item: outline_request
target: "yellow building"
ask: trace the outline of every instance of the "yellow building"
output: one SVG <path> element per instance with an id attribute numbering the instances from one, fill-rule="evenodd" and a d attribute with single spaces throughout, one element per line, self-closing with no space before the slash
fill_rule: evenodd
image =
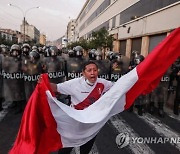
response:
<path id="1" fill-rule="evenodd" d="M 46 35 L 42 34 L 40 34 L 40 38 L 39 43 L 42 45 L 46 45 Z"/>

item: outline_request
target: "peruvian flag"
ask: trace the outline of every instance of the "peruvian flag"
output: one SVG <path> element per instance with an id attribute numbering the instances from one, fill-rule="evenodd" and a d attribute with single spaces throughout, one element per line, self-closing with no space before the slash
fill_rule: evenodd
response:
<path id="1" fill-rule="evenodd" d="M 110 117 L 123 111 L 130 107 L 136 98 L 141 94 L 146 94 L 152 91 L 158 84 L 162 76 L 171 65 L 180 55 L 180 28 L 175 30 L 164 40 L 147 56 L 145 60 L 129 73 L 123 76 L 114 84 L 112 88 L 101 97 L 93 104 L 83 110 L 77 110 L 66 105 L 60 102 L 55 98 L 53 93 L 50 88 L 48 77 L 45 73 L 43 76 L 43 83 L 38 84 L 29 101 L 25 109 L 18 134 L 13 147 L 10 151 L 10 154 L 46 154 L 64 147 L 76 147 L 84 144 L 95 136 L 109 119 Z"/>

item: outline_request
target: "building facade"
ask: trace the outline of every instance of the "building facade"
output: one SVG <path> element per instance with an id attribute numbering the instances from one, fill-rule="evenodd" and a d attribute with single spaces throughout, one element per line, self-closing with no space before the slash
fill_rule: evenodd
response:
<path id="1" fill-rule="evenodd" d="M 46 35 L 44 34 L 40 34 L 40 39 L 39 43 L 42 45 L 46 45 Z"/>
<path id="2" fill-rule="evenodd" d="M 90 38 L 92 32 L 104 27 L 108 30 L 110 34 L 113 34 L 114 38 L 113 46 L 113 50 L 129 57 L 131 56 L 131 52 L 135 50 L 139 51 L 143 55 L 145 56 L 160 42 L 174 29 L 180 26 L 180 0 L 87 0 L 78 16 L 76 20 L 75 40 L 79 40 L 81 38 L 87 39 Z"/>
<path id="3" fill-rule="evenodd" d="M 3 40 L 6 41 L 10 42 L 11 43 L 18 43 L 18 36 L 17 35 L 18 31 L 16 31 L 9 29 L 0 29 L 0 40 L 2 44 Z"/>
<path id="4" fill-rule="evenodd" d="M 76 22 L 74 21 L 77 21 L 73 19 L 71 20 L 70 21 L 67 26 L 67 39 L 68 43 L 74 42 L 75 40 L 75 30 Z"/>
<path id="5" fill-rule="evenodd" d="M 20 27 L 20 30 L 23 35 L 24 33 L 24 27 L 25 29 L 25 36 L 27 35 L 32 39 L 33 42 L 34 40 L 34 43 L 39 44 L 40 38 L 40 32 L 35 26 L 31 25 L 29 25 L 29 24 L 26 20 L 24 25 L 24 21 L 23 21 Z M 27 41 L 26 37 L 25 38 L 25 41 Z"/>

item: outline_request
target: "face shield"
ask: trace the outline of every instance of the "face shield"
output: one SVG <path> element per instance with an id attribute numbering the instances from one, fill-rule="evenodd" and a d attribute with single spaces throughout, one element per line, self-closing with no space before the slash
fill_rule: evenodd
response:
<path id="1" fill-rule="evenodd" d="M 78 50 L 77 52 L 76 50 L 76 55 L 78 56 L 82 56 L 82 52 Z"/>
<path id="2" fill-rule="evenodd" d="M 53 50 L 51 50 L 51 56 L 53 57 L 57 55 L 55 51 Z"/>
<path id="3" fill-rule="evenodd" d="M 140 64 L 141 60 L 140 62 L 140 59 L 135 59 L 135 63 L 136 65 Z"/>
<path id="4" fill-rule="evenodd" d="M 19 51 L 14 49 L 14 51 L 13 49 L 11 54 L 13 57 L 17 57 L 19 54 L 18 53 Z"/>
<path id="5" fill-rule="evenodd" d="M 96 60 L 101 60 L 103 58 L 99 55 L 97 55 L 96 58 Z"/>

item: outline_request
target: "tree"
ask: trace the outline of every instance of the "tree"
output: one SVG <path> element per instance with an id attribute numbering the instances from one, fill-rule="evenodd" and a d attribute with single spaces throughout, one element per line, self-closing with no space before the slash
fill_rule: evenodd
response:
<path id="1" fill-rule="evenodd" d="M 108 48 L 112 49 L 113 43 L 113 39 L 112 35 L 109 35 L 108 31 L 104 28 L 102 28 L 98 31 L 94 32 L 92 32 L 92 36 L 90 41 L 89 42 L 89 46 L 91 46 L 91 48 L 95 48 L 95 49 L 103 47 L 101 48 L 105 48 L 104 49 L 108 47 Z"/>
<path id="2" fill-rule="evenodd" d="M 89 41 L 84 39 L 79 40 L 81 41 L 72 42 L 66 46 L 68 47 L 66 48 L 73 49 L 73 47 L 78 46 L 78 45 L 83 47 L 86 50 L 95 48 L 93 49 L 104 48 L 102 49 L 109 48 L 110 48 L 111 51 L 113 46 L 113 41 L 114 39 L 112 35 L 109 35 L 108 31 L 104 28 L 101 28 L 101 29 L 95 32 L 92 32 L 91 37 Z"/>

